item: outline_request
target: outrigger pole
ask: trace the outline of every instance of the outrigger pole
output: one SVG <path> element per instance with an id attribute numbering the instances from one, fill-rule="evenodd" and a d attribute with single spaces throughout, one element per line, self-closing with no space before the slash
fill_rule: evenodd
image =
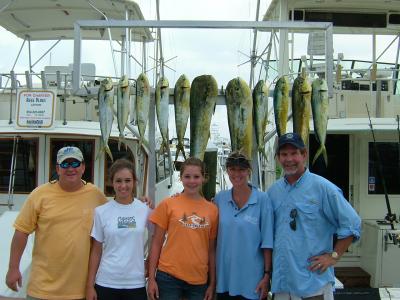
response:
<path id="1" fill-rule="evenodd" d="M 378 148 L 376 142 L 375 136 L 372 124 L 368 107 L 367 103 L 366 105 L 367 113 L 368 113 L 369 125 L 371 130 L 373 141 L 373 146 L 377 163 L 378 165 L 378 175 L 382 183 L 383 189 L 384 190 L 385 198 L 387 209 L 387 214 L 385 218 L 390 224 L 392 230 L 394 230 L 394 224 L 393 224 L 396 220 L 396 215 L 392 213 L 389 199 L 385 180 L 383 173 L 383 169 L 380 157 Z"/>

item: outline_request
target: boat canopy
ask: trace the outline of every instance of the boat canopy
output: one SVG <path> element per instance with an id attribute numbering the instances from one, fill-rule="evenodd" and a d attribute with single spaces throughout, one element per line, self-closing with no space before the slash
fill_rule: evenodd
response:
<path id="1" fill-rule="evenodd" d="M 23 39 L 28 37 L 32 41 L 47 40 L 74 39 L 74 22 L 78 20 L 144 20 L 144 18 L 138 4 L 130 0 L 93 0 L 87 1 L 75 0 L 0 0 L 0 25 L 17 36 Z M 82 39 L 93 40 L 109 40 L 108 29 L 86 29 L 81 31 Z M 153 40 L 150 30 L 147 28 L 135 28 L 131 30 L 131 37 L 132 41 L 148 42 Z M 125 28 L 112 28 L 111 35 L 113 40 L 121 40 L 121 36 L 125 35 Z"/>
<path id="2" fill-rule="evenodd" d="M 280 15 L 281 3 L 287 2 L 288 16 L 288 20 L 312 22 L 333 22 L 333 33 L 346 34 L 372 34 L 370 33 L 380 34 L 397 35 L 400 29 L 400 0 L 387 0 L 383 1 L 371 0 L 297 0 L 272 0 L 263 18 L 263 21 L 273 21 L 280 20 Z"/>

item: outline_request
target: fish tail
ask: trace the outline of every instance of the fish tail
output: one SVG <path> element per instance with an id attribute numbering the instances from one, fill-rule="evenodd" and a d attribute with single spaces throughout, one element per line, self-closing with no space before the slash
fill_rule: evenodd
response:
<path id="1" fill-rule="evenodd" d="M 120 134 L 119 136 L 118 145 L 118 149 L 120 152 L 120 147 L 122 142 L 125 146 L 126 151 L 127 149 L 127 145 L 126 140 L 123 134 Z"/>
<path id="2" fill-rule="evenodd" d="M 184 149 L 184 145 L 180 142 L 178 142 L 177 147 L 176 155 L 175 157 L 175 161 L 177 161 L 178 156 L 181 151 L 182 153 L 182 154 L 185 160 L 186 160 L 186 155 Z"/>
<path id="3" fill-rule="evenodd" d="M 110 149 L 108 145 L 108 144 L 104 146 L 102 151 L 107 153 L 113 163 L 113 157 Z"/>
<path id="4" fill-rule="evenodd" d="M 258 151 L 267 162 L 268 160 L 267 155 L 265 151 L 265 147 L 259 147 Z"/>
<path id="5" fill-rule="evenodd" d="M 113 161 L 113 157 L 110 149 L 108 145 L 109 144 L 105 145 L 104 144 L 103 140 L 102 142 L 101 140 L 100 149 L 97 155 L 96 156 L 96 160 L 99 159 L 102 153 L 107 153 L 111 159 L 111 161 Z"/>
<path id="6" fill-rule="evenodd" d="M 328 162 L 327 153 L 325 145 L 320 145 L 320 146 L 316 153 L 312 162 L 312 164 L 314 164 L 319 156 L 322 154 L 325 162 L 325 165 L 328 166 Z"/>

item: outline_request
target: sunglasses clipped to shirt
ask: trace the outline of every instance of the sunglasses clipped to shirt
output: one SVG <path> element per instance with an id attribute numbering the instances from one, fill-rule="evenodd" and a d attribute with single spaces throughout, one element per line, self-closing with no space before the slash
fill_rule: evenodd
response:
<path id="1" fill-rule="evenodd" d="M 81 162 L 79 161 L 74 161 L 70 162 L 63 162 L 59 164 L 59 167 L 63 169 L 66 169 L 70 167 L 74 168 L 78 168 L 81 164 Z"/>
<path id="2" fill-rule="evenodd" d="M 297 227 L 296 225 L 297 209 L 292 209 L 290 212 L 290 218 L 292 219 L 289 224 L 290 228 L 294 231 L 296 231 Z"/>

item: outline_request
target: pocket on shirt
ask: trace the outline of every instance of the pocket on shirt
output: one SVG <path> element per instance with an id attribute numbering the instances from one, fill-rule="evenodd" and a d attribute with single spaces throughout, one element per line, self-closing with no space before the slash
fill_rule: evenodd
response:
<path id="1" fill-rule="evenodd" d="M 302 226 L 304 230 L 308 233 L 309 233 L 313 232 L 318 224 L 319 226 L 318 221 L 319 209 L 318 205 L 314 204 L 306 203 L 298 203 L 296 206 L 298 210 L 297 220 L 298 222 L 298 226 Z"/>

